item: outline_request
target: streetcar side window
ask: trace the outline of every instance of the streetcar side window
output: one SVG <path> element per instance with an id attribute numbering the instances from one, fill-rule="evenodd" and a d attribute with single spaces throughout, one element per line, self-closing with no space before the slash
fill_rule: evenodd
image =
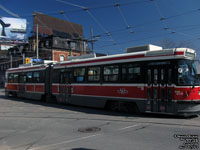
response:
<path id="1" fill-rule="evenodd" d="M 85 80 L 85 68 L 75 68 L 74 71 L 74 82 L 84 82 Z"/>
<path id="2" fill-rule="evenodd" d="M 22 73 L 20 73 L 19 76 L 19 83 L 26 83 L 26 74 Z"/>
<path id="3" fill-rule="evenodd" d="M 172 83 L 172 69 L 169 69 L 168 72 L 168 84 L 171 85 Z"/>
<path id="4" fill-rule="evenodd" d="M 33 72 L 33 79 L 34 83 L 39 83 L 40 81 L 40 76 L 39 72 Z"/>
<path id="5" fill-rule="evenodd" d="M 55 69 L 54 71 L 53 69 L 53 77 L 52 82 L 55 83 L 59 83 L 60 70 L 59 69 Z"/>
<path id="6" fill-rule="evenodd" d="M 45 81 L 45 71 L 43 70 L 44 71 L 40 71 L 39 74 L 39 81 L 40 83 L 44 83 Z"/>
<path id="7" fill-rule="evenodd" d="M 8 83 L 12 83 L 13 81 L 13 74 L 8 74 Z"/>
<path id="8" fill-rule="evenodd" d="M 119 81 L 119 66 L 117 65 L 112 65 L 108 66 L 105 66 L 104 69 L 103 75 L 105 83 L 106 82 L 110 82 Z"/>
<path id="9" fill-rule="evenodd" d="M 89 67 L 88 70 L 88 81 L 91 82 L 89 81 L 93 82 L 96 81 L 100 81 L 100 67 Z"/>
<path id="10" fill-rule="evenodd" d="M 137 83 L 141 82 L 141 67 L 138 66 L 133 64 L 124 64 L 126 65 L 122 65 L 122 82 L 128 82 Z"/>
<path id="11" fill-rule="evenodd" d="M 32 77 L 32 72 L 27 72 L 26 75 L 26 80 L 28 83 L 32 83 L 33 75 Z"/>

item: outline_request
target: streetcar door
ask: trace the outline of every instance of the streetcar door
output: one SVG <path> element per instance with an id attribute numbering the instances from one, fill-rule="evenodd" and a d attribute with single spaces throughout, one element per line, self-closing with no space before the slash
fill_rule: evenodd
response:
<path id="1" fill-rule="evenodd" d="M 165 112 L 170 113 L 175 113 L 176 111 L 176 104 L 177 103 L 173 102 L 173 96 L 174 88 L 172 82 L 173 84 L 173 69 L 170 67 L 166 69 L 166 74 L 167 72 L 166 77 L 165 92 L 165 96 L 163 100 L 164 100 Z"/>
<path id="2" fill-rule="evenodd" d="M 19 91 L 18 96 L 21 97 L 22 96 L 23 97 L 25 93 L 25 88 L 26 78 L 26 74 L 24 73 L 20 73 L 19 76 Z"/>
<path id="3" fill-rule="evenodd" d="M 147 96 L 146 107 L 146 111 L 153 112 L 173 113 L 174 113 L 176 105 L 172 102 L 173 97 L 172 96 L 173 90 L 172 81 L 173 75 L 172 73 L 173 71 L 171 67 L 165 65 L 161 66 L 149 67 L 147 69 Z"/>
<path id="4" fill-rule="evenodd" d="M 148 67 L 147 70 L 147 93 L 146 110 L 148 112 L 159 112 L 159 102 L 158 104 L 159 99 L 160 85 L 159 80 L 160 82 L 159 78 L 160 74 L 160 68 L 156 67 Z"/>
<path id="5" fill-rule="evenodd" d="M 159 112 L 172 113 L 176 112 L 175 111 L 175 107 L 176 107 L 172 100 L 173 98 L 173 92 L 174 88 L 172 83 L 173 79 L 172 80 L 173 76 L 173 71 L 172 67 L 168 66 L 164 66 L 166 67 L 162 67 L 161 71 L 160 82 L 160 93 L 159 108 Z"/>
<path id="6" fill-rule="evenodd" d="M 66 72 L 62 72 L 60 73 L 60 77 L 59 92 L 59 102 L 65 103 L 69 102 L 69 100 L 71 96 L 71 85 L 70 80 L 71 72 L 69 71 L 64 71 Z"/>

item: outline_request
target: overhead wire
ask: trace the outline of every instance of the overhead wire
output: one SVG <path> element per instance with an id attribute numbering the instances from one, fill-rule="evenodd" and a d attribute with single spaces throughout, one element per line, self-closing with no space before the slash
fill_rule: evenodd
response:
<path id="1" fill-rule="evenodd" d="M 157 0 L 151 0 L 153 1 L 157 11 L 160 17 L 160 21 L 162 22 L 163 28 L 163 29 L 167 30 L 168 28 L 168 27 L 164 20 L 166 20 L 163 18 L 165 18 L 161 12 L 160 8 L 157 2 Z"/>
<path id="2" fill-rule="evenodd" d="M 112 41 L 115 46 L 117 43 L 113 38 L 111 34 L 110 35 L 110 31 L 109 33 L 105 28 L 99 21 L 89 10 L 87 7 L 82 6 L 72 3 L 71 3 L 64 1 L 60 0 L 56 0 L 57 2 L 61 2 L 65 4 L 72 5 L 70 6 L 78 7 L 82 9 L 88 13 L 88 14 L 93 20 L 100 28 L 102 30 L 104 31 L 102 32 L 106 32 L 105 33 Z"/>
<path id="3" fill-rule="evenodd" d="M 64 18 L 67 20 L 68 20 L 69 23 L 72 29 L 75 33 L 79 33 L 79 32 L 73 25 L 69 19 L 66 15 L 66 13 L 62 12 L 64 13 L 60 13 L 63 14 Z M 79 36 L 80 36 L 80 35 L 79 34 Z"/>
<path id="4" fill-rule="evenodd" d="M 117 9 L 123 20 L 125 24 L 127 29 L 130 29 L 131 27 L 128 23 L 128 22 L 122 11 L 120 7 L 120 4 L 118 3 L 114 0 L 113 0 L 115 4 L 114 5 Z"/>
<path id="5" fill-rule="evenodd" d="M 176 31 L 178 30 L 173 30 L 173 29 L 168 27 L 165 21 L 166 19 L 170 19 L 176 16 L 180 16 L 180 14 L 178 15 L 174 15 L 170 17 L 167 18 L 162 15 L 161 10 L 157 2 L 157 0 L 151 0 L 155 2 L 154 3 L 157 9 L 158 13 L 160 16 L 161 17 L 160 20 L 162 23 L 164 27 L 163 29 L 169 31 L 173 34 L 175 33 L 181 35 L 189 37 L 193 37 L 191 35 L 181 32 Z M 187 13 L 187 14 L 195 11 L 193 10 L 188 12 Z M 182 13 L 181 15 L 183 15 Z"/>
<path id="6" fill-rule="evenodd" d="M 170 19 L 181 16 L 194 13 L 200 11 L 200 9 L 196 9 L 184 12 L 174 15 L 167 17 L 163 16 L 160 8 L 158 4 L 157 0 L 142 0 L 125 2 L 119 3 L 115 3 L 115 5 L 111 4 L 100 5 L 92 7 L 86 7 L 79 5 L 71 3 L 61 0 L 56 0 L 56 1 L 68 4 L 69 5 L 76 7 L 80 8 L 79 9 L 71 10 L 64 12 L 67 13 L 83 11 L 87 11 L 90 16 L 95 22 L 103 31 L 102 35 L 100 33 L 100 36 L 107 35 L 106 36 L 113 34 L 113 32 L 122 31 L 128 30 L 127 29 L 128 25 L 129 26 L 134 28 L 143 26 L 155 23 L 161 21 L 165 30 L 168 31 L 172 32 L 170 33 L 175 33 L 186 36 L 191 37 L 190 35 L 183 33 L 179 32 L 178 33 L 176 29 L 168 27 L 165 21 L 169 19 Z M 140 24 L 131 26 L 128 22 L 126 18 L 121 9 L 121 5 L 122 6 L 133 4 L 137 4 L 151 2 L 154 1 L 154 6 L 155 4 L 158 13 L 160 17 L 160 18 L 158 21 L 157 19 L 153 20 Z M 90 10 L 94 10 L 106 8 L 116 7 L 116 6 L 123 20 L 127 27 L 121 28 L 114 30 L 109 31 L 104 28 L 103 26 L 94 15 L 92 15 Z M 52 12 L 48 14 L 61 14 L 58 12 Z M 66 18 L 64 15 L 63 16 Z M 113 39 L 112 37 L 110 38 Z M 114 40 L 110 40 L 112 41 Z M 101 26 L 103 27 L 100 27 Z"/>
<path id="7" fill-rule="evenodd" d="M 133 4 L 145 3 L 154 1 L 156 8 L 159 13 L 161 17 L 159 20 L 153 20 L 140 24 L 131 26 L 134 27 L 134 28 L 139 26 L 141 26 L 139 27 L 143 26 L 158 22 L 160 21 L 164 22 L 164 20 L 165 20 L 180 16 L 190 14 L 195 12 L 200 11 L 200 9 L 196 9 L 188 11 L 175 15 L 167 17 L 165 17 L 163 16 L 159 7 L 156 0 L 145 0 L 141 1 L 142 0 L 138 1 L 131 1 L 119 3 L 116 4 L 122 6 Z M 94 7 L 85 7 L 75 4 L 71 3 L 61 0 L 56 0 L 56 1 L 72 5 L 81 9 L 77 10 L 71 10 L 64 12 L 67 13 L 73 12 L 84 11 L 90 9 L 90 10 L 95 9 L 95 10 L 98 9 L 114 7 L 116 7 L 116 5 L 109 4 L 96 6 Z M 106 29 L 107 32 L 105 33 L 105 29 L 104 31 L 105 35 L 107 35 L 107 33 L 112 34 L 110 33 L 120 31 L 127 30 L 127 27 L 123 28 L 121 28 L 111 31 L 108 32 Z M 164 26 L 164 29 L 170 31 L 172 32 L 170 33 L 174 33 L 176 32 L 172 30 L 168 30 L 169 28 L 170 27 Z M 57 12 L 53 12 L 50 14 L 60 14 Z M 103 35 L 104 34 L 100 35 L 103 36 Z M 128 25 L 130 26 L 132 25 Z"/>

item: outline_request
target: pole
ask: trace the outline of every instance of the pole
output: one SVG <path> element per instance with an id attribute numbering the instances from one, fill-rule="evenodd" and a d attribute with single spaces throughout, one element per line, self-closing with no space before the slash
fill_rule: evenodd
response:
<path id="1" fill-rule="evenodd" d="M 10 68 L 12 68 L 12 56 L 10 52 Z"/>
<path id="2" fill-rule="evenodd" d="M 92 52 L 94 55 L 94 44 L 93 41 L 94 43 L 93 38 L 93 28 L 91 28 L 91 42 Z"/>
<path id="3" fill-rule="evenodd" d="M 22 56 L 23 60 L 23 64 L 25 64 L 25 54 L 23 52 Z"/>
<path id="4" fill-rule="evenodd" d="M 37 23 L 36 30 L 36 47 L 37 59 L 39 59 L 39 55 L 38 44 L 38 25 Z"/>

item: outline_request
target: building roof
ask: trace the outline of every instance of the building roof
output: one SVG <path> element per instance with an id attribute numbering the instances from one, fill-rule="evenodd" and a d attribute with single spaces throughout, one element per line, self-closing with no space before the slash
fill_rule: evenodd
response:
<path id="1" fill-rule="evenodd" d="M 55 36 L 67 38 L 71 39 L 81 37 L 83 36 L 83 29 L 82 25 L 78 24 L 77 24 L 63 20 L 46 15 L 41 13 L 35 12 L 34 13 L 34 32 L 36 32 L 36 27 L 38 23 L 38 30 L 39 34 L 53 35 Z"/>

